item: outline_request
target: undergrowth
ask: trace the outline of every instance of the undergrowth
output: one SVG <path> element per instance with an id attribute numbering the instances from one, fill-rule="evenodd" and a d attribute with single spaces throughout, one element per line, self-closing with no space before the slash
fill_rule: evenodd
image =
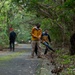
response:
<path id="1" fill-rule="evenodd" d="M 68 51 L 70 51 L 65 49 L 63 50 L 58 50 L 56 51 L 57 57 L 58 58 L 55 58 L 57 64 L 60 65 L 64 65 L 65 67 L 61 74 L 62 75 L 75 75 L 75 55 L 71 56 L 71 54 L 70 56 Z"/>

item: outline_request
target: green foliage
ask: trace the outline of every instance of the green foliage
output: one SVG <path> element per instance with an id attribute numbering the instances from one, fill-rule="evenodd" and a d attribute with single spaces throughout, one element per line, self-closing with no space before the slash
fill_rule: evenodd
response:
<path id="1" fill-rule="evenodd" d="M 75 55 L 73 56 L 68 55 L 67 52 L 69 50 L 64 51 L 66 50 L 56 50 L 56 52 L 58 56 L 56 59 L 57 64 L 60 64 L 61 66 L 61 64 L 65 66 L 65 68 L 64 68 L 62 73 L 60 74 L 65 75 L 74 75 L 75 73 L 75 63 L 74 65 L 75 61 L 75 58 L 74 60 L 75 56 Z"/>
<path id="2" fill-rule="evenodd" d="M 60 64 L 64 65 L 65 68 L 63 70 L 61 74 L 62 75 L 74 75 L 75 73 L 75 63 L 74 65 L 75 59 L 74 60 L 75 56 L 75 55 L 73 56 L 68 55 L 67 51 L 69 50 L 57 50 L 56 52 L 58 56 L 59 57 L 55 58 L 55 62 L 56 60 L 57 64 L 62 65 Z"/>
<path id="3" fill-rule="evenodd" d="M 27 1 L 15 0 L 16 1 L 10 0 L 5 0 L 7 1 L 2 1 L 0 4 L 1 8 L 0 19 L 1 23 L 0 21 L 0 30 L 1 32 L 0 37 L 1 41 L 0 42 L 0 46 L 5 44 L 9 44 L 9 27 L 10 29 L 11 25 L 17 34 L 17 39 L 16 39 L 19 43 L 22 39 L 23 40 L 26 42 L 28 41 L 28 38 L 30 38 L 30 31 L 31 29 L 30 28 L 32 27 L 29 23 L 34 20 L 32 20 L 35 16 L 35 15 L 30 13 L 29 11 L 27 14 L 26 9 L 26 8 L 21 7 L 26 3 L 23 3 L 28 1 L 26 0 Z"/>
<path id="4" fill-rule="evenodd" d="M 62 41 L 64 41 L 63 38 L 64 37 L 63 34 L 64 32 L 67 40 L 68 38 L 69 40 L 70 34 L 71 36 L 72 26 L 74 23 L 75 7 L 74 8 L 75 2 L 74 0 L 66 0 L 68 1 L 61 3 L 63 4 L 59 4 L 60 2 L 52 0 L 6 0 L 6 1 L 4 0 L 0 2 L 0 10 L 1 8 L 0 13 L 1 11 L 0 16 L 0 24 L 1 36 L 5 36 L 7 37 L 5 41 L 4 41 L 5 43 L 8 42 L 8 36 L 7 34 L 9 33 L 8 30 L 10 26 L 12 26 L 18 35 L 17 37 L 17 41 L 19 41 L 23 39 L 23 40 L 27 41 L 29 37 L 30 38 L 31 37 L 30 34 L 33 23 L 34 24 L 38 22 L 41 23 L 41 27 L 43 31 L 46 29 L 50 30 L 49 31 L 50 36 L 51 34 L 51 39 L 57 42 L 60 42 L 61 45 Z M 3 25 L 5 25 L 5 29 L 4 27 Z M 5 31 L 2 30 L 6 29 L 5 30 Z M 17 31 L 20 30 L 20 32 Z M 5 32 L 6 34 L 6 35 L 4 34 Z M 22 34 L 23 33 L 25 34 Z"/>
<path id="5" fill-rule="evenodd" d="M 64 7 L 69 8 L 69 9 L 74 8 L 75 4 L 75 1 L 73 0 L 68 0 L 64 3 Z"/>
<path id="6" fill-rule="evenodd" d="M 6 25 L 2 25 L 0 24 L 1 33 L 0 34 L 0 46 L 5 45 L 7 43 L 8 45 L 8 37 L 6 33 L 7 27 L 6 29 Z"/>
<path id="7" fill-rule="evenodd" d="M 24 52 L 19 52 L 6 56 L 4 56 L 0 57 L 0 61 L 7 61 L 12 59 L 22 54 Z"/>
<path id="8" fill-rule="evenodd" d="M 71 60 L 69 59 L 72 58 L 68 55 L 65 55 L 61 56 L 61 60 L 62 59 L 64 60 L 60 63 L 63 64 L 70 64 Z"/>

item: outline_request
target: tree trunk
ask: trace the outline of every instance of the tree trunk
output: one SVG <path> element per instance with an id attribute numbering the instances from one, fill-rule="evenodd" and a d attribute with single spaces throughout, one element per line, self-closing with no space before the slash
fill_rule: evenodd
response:
<path id="1" fill-rule="evenodd" d="M 71 37 L 70 38 L 70 53 L 71 55 L 75 55 L 75 15 L 73 18 L 73 28 L 72 33 L 73 33 Z"/>
<path id="2" fill-rule="evenodd" d="M 9 14 L 7 10 L 7 33 L 9 37 L 9 15 L 8 17 Z"/>
<path id="3" fill-rule="evenodd" d="M 75 32 L 70 38 L 70 54 L 73 55 L 75 54 Z"/>

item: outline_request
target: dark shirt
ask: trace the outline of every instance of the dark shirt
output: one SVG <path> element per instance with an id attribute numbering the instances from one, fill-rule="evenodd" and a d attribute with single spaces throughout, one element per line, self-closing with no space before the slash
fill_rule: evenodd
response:
<path id="1" fill-rule="evenodd" d="M 9 40 L 11 41 L 15 41 L 16 37 L 16 34 L 13 30 L 11 33 L 10 31 Z"/>
<path id="2" fill-rule="evenodd" d="M 48 33 L 43 32 L 41 37 L 42 41 L 49 42 L 47 41 L 51 42 L 51 41 L 50 37 Z"/>

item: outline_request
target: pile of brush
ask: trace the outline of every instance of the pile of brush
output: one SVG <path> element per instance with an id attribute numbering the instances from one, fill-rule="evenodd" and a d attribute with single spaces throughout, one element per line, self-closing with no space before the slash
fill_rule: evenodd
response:
<path id="1" fill-rule="evenodd" d="M 53 63 L 51 64 L 55 66 L 55 68 L 50 72 L 52 73 L 56 73 L 54 74 L 60 75 L 60 71 L 61 73 L 64 68 L 64 66 L 62 65 L 58 67 L 57 66 L 57 65 L 54 59 L 58 56 L 53 52 L 49 52 L 45 57 L 51 62 L 49 63 Z M 49 65 L 48 63 L 47 65 Z"/>
<path id="2" fill-rule="evenodd" d="M 64 68 L 64 66 L 62 65 L 58 67 L 54 66 L 56 67 L 50 72 L 52 73 L 56 73 L 54 74 L 60 75 L 60 71 L 61 73 Z"/>

